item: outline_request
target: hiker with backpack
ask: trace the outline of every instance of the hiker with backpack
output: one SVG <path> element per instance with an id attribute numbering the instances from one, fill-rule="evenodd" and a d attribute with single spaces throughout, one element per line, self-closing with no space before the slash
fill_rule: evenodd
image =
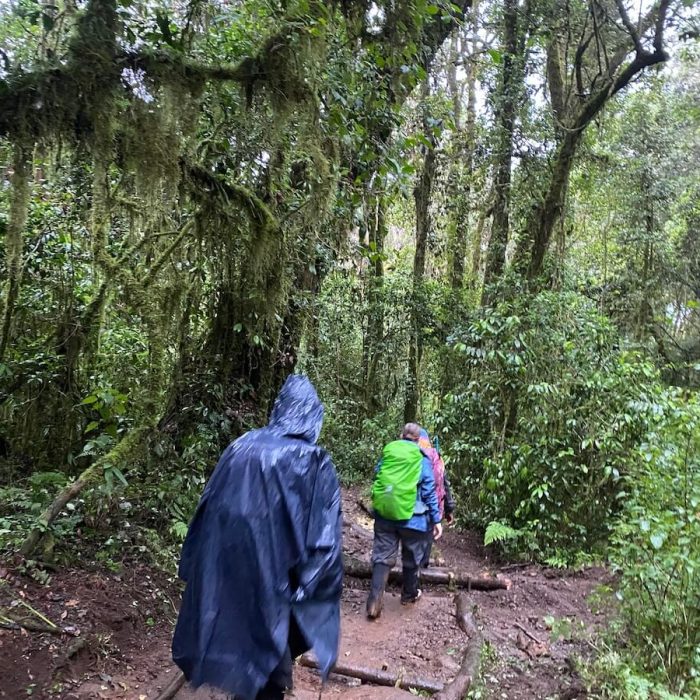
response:
<path id="1" fill-rule="evenodd" d="M 450 526 L 454 521 L 454 511 L 456 506 L 451 486 L 446 470 L 445 465 L 437 445 L 437 437 L 435 446 L 431 441 L 427 431 L 421 427 L 419 437 L 418 444 L 423 454 L 429 457 L 432 465 L 436 488 L 436 492 L 441 518 Z"/>
<path id="2" fill-rule="evenodd" d="M 418 444 L 421 428 L 413 422 L 404 426 L 400 439 L 386 445 L 376 469 L 372 492 L 372 503 L 375 517 L 372 562 L 373 566 L 371 588 L 367 603 L 367 617 L 375 620 L 381 613 L 384 592 L 390 571 L 395 563 L 399 544 L 401 545 L 403 580 L 401 604 L 415 603 L 422 596 L 419 587 L 419 569 L 423 563 L 433 538 L 437 540 L 442 534 L 441 517 L 437 498 L 432 464 L 430 458 L 421 451 Z"/>
<path id="3" fill-rule="evenodd" d="M 441 519 L 450 525 L 454 522 L 454 511 L 456 506 L 448 476 L 446 471 L 444 462 L 437 446 L 432 443 L 426 429 L 420 428 L 418 444 L 423 454 L 429 458 L 432 466 L 439 511 Z M 429 565 L 432 546 L 432 540 L 428 540 L 422 567 L 426 569 Z"/>

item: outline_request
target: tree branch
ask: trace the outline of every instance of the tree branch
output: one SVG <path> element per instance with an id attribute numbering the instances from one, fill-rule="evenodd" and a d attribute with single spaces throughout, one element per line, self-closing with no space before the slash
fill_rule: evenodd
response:
<path id="1" fill-rule="evenodd" d="M 624 4 L 623 0 L 616 0 L 616 5 L 620 16 L 627 30 L 633 41 L 635 48 L 638 53 L 643 53 L 644 51 L 639 34 L 630 19 Z"/>

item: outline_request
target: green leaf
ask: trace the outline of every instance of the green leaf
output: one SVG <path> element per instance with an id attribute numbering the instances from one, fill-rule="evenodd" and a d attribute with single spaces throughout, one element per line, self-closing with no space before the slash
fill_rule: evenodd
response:
<path id="1" fill-rule="evenodd" d="M 659 550 L 663 546 L 665 539 L 665 535 L 658 533 L 650 537 L 650 541 L 655 550 Z"/>
<path id="2" fill-rule="evenodd" d="M 88 423 L 84 430 L 84 433 L 87 433 L 95 429 L 100 425 L 97 421 L 90 421 L 92 422 Z"/>
<path id="3" fill-rule="evenodd" d="M 96 403 L 98 400 L 97 396 L 93 395 L 90 395 L 81 401 L 81 405 L 88 405 Z"/>
<path id="4" fill-rule="evenodd" d="M 496 65 L 500 65 L 502 63 L 503 59 L 502 53 L 495 49 L 491 48 L 487 50 L 487 52 L 491 58 L 493 63 Z"/>
<path id="5" fill-rule="evenodd" d="M 516 538 L 522 534 L 521 531 L 515 529 L 498 521 L 491 521 L 486 529 L 484 537 L 484 546 L 488 546 L 494 542 L 498 542 Z"/>

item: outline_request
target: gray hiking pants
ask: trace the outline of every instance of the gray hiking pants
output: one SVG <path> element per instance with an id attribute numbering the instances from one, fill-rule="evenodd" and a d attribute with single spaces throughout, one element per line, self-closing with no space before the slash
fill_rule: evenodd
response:
<path id="1" fill-rule="evenodd" d="M 432 536 L 432 532 L 424 532 L 402 527 L 385 520 L 375 519 L 374 528 L 374 539 L 372 557 L 372 564 L 383 564 L 393 567 L 396 562 L 398 548 L 401 544 L 402 565 L 404 569 L 416 570 L 422 566 L 426 555 L 429 550 Z"/>

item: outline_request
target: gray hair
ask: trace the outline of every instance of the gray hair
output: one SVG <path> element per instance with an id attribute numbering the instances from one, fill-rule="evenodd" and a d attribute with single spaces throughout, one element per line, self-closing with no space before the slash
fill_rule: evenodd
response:
<path id="1" fill-rule="evenodd" d="M 401 435 L 401 439 L 406 439 L 414 441 L 418 441 L 420 434 L 421 429 L 419 425 L 415 423 L 407 423 L 403 428 Z"/>

